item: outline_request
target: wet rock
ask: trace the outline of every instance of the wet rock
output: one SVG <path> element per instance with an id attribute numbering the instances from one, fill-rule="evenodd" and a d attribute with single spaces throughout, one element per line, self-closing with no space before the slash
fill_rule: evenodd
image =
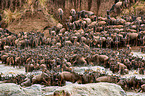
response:
<path id="1" fill-rule="evenodd" d="M 46 96 L 53 96 L 53 92 L 57 89 L 61 87 L 55 86 L 48 86 L 50 87 L 46 87 L 42 88 L 43 95 Z"/>
<path id="2" fill-rule="evenodd" d="M 62 96 L 64 96 L 64 94 L 68 94 L 68 96 L 91 96 L 89 95 L 94 96 L 127 96 L 123 89 L 118 85 L 111 83 L 92 83 L 90 84 L 86 84 L 82 85 L 78 84 L 72 84 L 65 86 L 61 88 L 58 88 L 54 93 L 54 94 L 58 94 Z"/>

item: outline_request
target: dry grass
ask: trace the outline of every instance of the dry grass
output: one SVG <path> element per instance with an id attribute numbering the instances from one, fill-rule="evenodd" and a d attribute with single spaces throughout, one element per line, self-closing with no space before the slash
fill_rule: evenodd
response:
<path id="1" fill-rule="evenodd" d="M 9 9 L 7 9 L 3 10 L 3 12 L 4 22 L 8 24 L 7 28 L 12 32 L 16 33 L 29 31 L 38 31 L 43 32 L 43 30 L 46 26 L 50 27 L 54 26 L 58 23 L 53 17 L 53 16 L 48 13 L 48 11 L 46 3 L 47 0 L 38 0 L 38 3 L 36 4 L 35 0 L 25 0 L 27 1 L 23 4 L 22 8 L 18 9 L 17 8 L 14 12 Z M 39 9 L 40 11 L 37 10 Z"/>
<path id="2" fill-rule="evenodd" d="M 128 9 L 124 9 L 121 14 L 122 15 L 127 15 L 132 14 L 139 15 L 141 13 L 145 13 L 145 2 L 143 1 L 139 1 L 141 2 L 136 3 L 133 5 Z"/>
<path id="3" fill-rule="evenodd" d="M 11 10 L 7 9 L 5 10 L 4 11 L 4 15 L 3 13 L 4 17 L 4 21 L 8 24 L 10 24 L 12 21 L 17 20 L 21 18 L 21 13 L 15 10 L 13 13 Z"/>
<path id="4" fill-rule="evenodd" d="M 47 0 L 38 0 L 40 5 L 41 5 L 42 9 L 43 8 L 47 6 L 46 3 Z"/>
<path id="5" fill-rule="evenodd" d="M 63 9 L 65 14 L 62 21 L 59 22 L 65 23 L 65 19 L 67 19 L 69 12 L 73 4 L 66 0 L 65 2 L 61 2 L 65 0 L 57 0 L 57 2 L 53 2 L 53 0 L 25 0 L 22 7 L 13 11 L 6 9 L 2 11 L 5 22 L 8 24 L 8 29 L 13 32 L 15 32 L 17 33 L 21 31 L 30 31 L 35 30 L 42 31 L 44 27 L 48 26 L 50 27 L 55 26 L 58 22 L 59 20 L 57 19 L 58 17 L 57 9 L 60 8 L 62 8 Z M 123 10 L 122 14 L 130 14 L 132 13 L 137 14 L 142 11 L 143 12 L 145 13 L 145 2 L 141 1 L 137 4 L 134 4 L 131 8 Z M 111 2 L 115 2 L 112 0 L 110 0 L 106 2 L 102 2 L 99 13 L 100 15 L 105 16 L 106 12 L 106 10 L 110 9 L 110 7 L 114 4 Z M 76 4 L 78 5 L 73 7 L 75 8 L 76 6 L 76 10 L 79 11 L 84 8 L 88 8 L 85 5 L 87 0 L 84 0 L 83 3 L 84 4 Z M 96 8 L 95 5 L 96 4 L 92 5 L 92 8 L 95 12 Z M 42 11 L 40 11 L 38 13 L 38 9 Z M 51 15 L 49 14 L 53 14 L 53 16 Z"/>

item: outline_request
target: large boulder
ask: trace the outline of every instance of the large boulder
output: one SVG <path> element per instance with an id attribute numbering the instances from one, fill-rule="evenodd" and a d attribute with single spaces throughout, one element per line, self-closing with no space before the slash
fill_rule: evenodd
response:
<path id="1" fill-rule="evenodd" d="M 63 87 L 57 89 L 54 93 L 55 95 L 62 96 L 127 96 L 124 90 L 118 85 L 111 83 L 91 83 L 89 84 L 70 84 Z"/>
<path id="2" fill-rule="evenodd" d="M 0 84 L 0 96 L 11 96 L 9 95 L 14 96 L 18 96 L 23 95 L 21 96 L 25 95 L 25 92 L 21 90 L 23 89 L 20 89 L 20 86 L 17 85 L 12 83 L 2 83 L 4 84 Z"/>
<path id="3" fill-rule="evenodd" d="M 0 84 L 0 96 L 54 96 L 55 93 L 55 96 L 86 96 L 127 96 L 123 89 L 120 86 L 113 83 L 101 83 L 101 82 L 99 83 L 82 84 L 69 84 L 65 86 L 61 87 L 53 86 L 45 87 L 41 85 L 37 84 L 35 84 L 29 87 L 24 88 L 18 85 L 11 83 L 6 83 Z"/>
<path id="4" fill-rule="evenodd" d="M 33 96 L 41 96 L 42 94 L 42 86 L 38 84 L 35 84 L 29 87 L 23 88 L 21 89 L 25 92 L 25 96 L 27 93 L 27 96 L 30 96 L 28 95 Z"/>
<path id="5" fill-rule="evenodd" d="M 20 86 L 13 83 L 3 83 L 1 84 L 0 85 L 0 96 L 41 96 L 42 95 L 41 86 L 42 85 L 36 85 L 36 84 L 26 88 L 24 88 Z"/>

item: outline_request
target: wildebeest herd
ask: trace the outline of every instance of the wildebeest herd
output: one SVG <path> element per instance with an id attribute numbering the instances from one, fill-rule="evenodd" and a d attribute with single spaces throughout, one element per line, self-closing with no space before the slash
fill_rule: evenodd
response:
<path id="1" fill-rule="evenodd" d="M 29 32 L 20 32 L 19 34 L 15 34 L 6 29 L 0 29 L 0 59 L 4 64 L 12 66 L 21 68 L 21 66 L 24 66 L 26 72 L 31 72 L 35 70 L 41 70 L 42 74 L 34 76 L 27 77 L 22 74 L 15 76 L 10 77 L 8 76 L 3 77 L 1 74 L 0 77 L 1 82 L 11 82 L 25 86 L 29 86 L 36 83 L 51 86 L 60 86 L 65 85 L 65 81 L 76 82 L 83 84 L 89 83 L 106 82 L 110 82 L 115 83 L 121 85 L 123 89 L 127 90 L 131 90 L 133 89 L 139 91 L 145 91 L 145 79 L 138 79 L 135 77 L 125 78 L 119 77 L 121 75 L 128 74 L 129 70 L 138 70 L 140 74 L 144 74 L 145 64 L 145 60 L 142 58 L 133 56 L 131 52 L 131 46 L 144 46 L 145 42 L 145 15 L 135 16 L 123 16 L 119 18 L 110 18 L 110 11 L 107 11 L 107 17 L 97 17 L 93 12 L 84 10 L 77 12 L 73 9 L 71 9 L 69 17 L 63 25 L 59 23 L 55 26 L 51 28 L 45 28 L 45 32 L 49 33 L 47 37 L 41 32 L 37 32 L 33 31 Z M 109 75 L 104 72 L 102 73 L 98 71 L 86 70 L 84 74 L 79 74 L 73 71 L 73 67 L 76 66 L 88 66 L 88 65 L 92 66 L 96 65 L 105 67 L 110 69 L 114 74 L 118 73 L 119 75 Z M 61 8 L 58 10 L 60 17 L 61 21 L 63 17 L 63 10 Z M 116 48 L 118 50 L 112 50 Z M 143 49 L 141 47 L 141 52 Z M 122 49 L 118 49 L 122 47 Z"/>

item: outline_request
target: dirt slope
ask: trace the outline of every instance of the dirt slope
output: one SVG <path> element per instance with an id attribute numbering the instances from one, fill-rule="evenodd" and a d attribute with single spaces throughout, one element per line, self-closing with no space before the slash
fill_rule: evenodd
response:
<path id="1" fill-rule="evenodd" d="M 11 31 L 11 32 L 15 32 L 16 33 L 20 32 L 24 31 L 23 32 L 35 30 L 36 31 L 42 31 L 45 27 L 49 25 L 51 27 L 56 25 L 57 21 L 54 20 L 56 19 L 51 18 L 51 19 L 48 17 L 50 20 L 50 21 L 46 18 L 45 17 L 43 13 L 38 11 L 38 12 L 33 14 L 33 15 L 29 12 L 27 12 L 25 16 L 22 18 L 16 21 L 14 21 L 10 24 L 8 25 L 7 29 Z"/>

